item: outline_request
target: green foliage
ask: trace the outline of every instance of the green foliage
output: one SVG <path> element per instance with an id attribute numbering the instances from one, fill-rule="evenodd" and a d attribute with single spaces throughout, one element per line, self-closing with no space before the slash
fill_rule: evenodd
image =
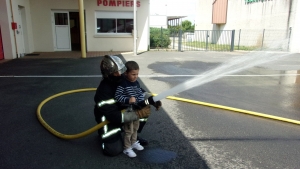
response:
<path id="1" fill-rule="evenodd" d="M 168 48 L 168 47 L 171 43 L 169 36 L 170 35 L 170 31 L 168 29 L 158 28 L 150 28 L 150 48 L 158 48 L 156 47 L 164 48 Z"/>
<path id="2" fill-rule="evenodd" d="M 183 31 L 190 31 L 194 30 L 194 25 L 192 25 L 192 23 L 188 20 L 186 20 L 182 22 L 181 25 Z"/>
<path id="3" fill-rule="evenodd" d="M 179 32 L 179 30 L 186 31 L 194 31 L 195 27 L 195 25 L 191 25 L 193 24 L 188 20 L 184 20 L 186 21 L 182 21 L 181 25 L 175 26 L 169 26 L 169 29 L 173 32 Z"/>

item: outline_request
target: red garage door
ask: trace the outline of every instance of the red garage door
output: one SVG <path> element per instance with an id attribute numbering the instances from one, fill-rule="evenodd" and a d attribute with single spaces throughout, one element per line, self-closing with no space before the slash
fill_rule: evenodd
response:
<path id="1" fill-rule="evenodd" d="M 2 40 L 1 27 L 0 28 L 0 60 L 4 59 L 4 55 L 3 46 Z"/>

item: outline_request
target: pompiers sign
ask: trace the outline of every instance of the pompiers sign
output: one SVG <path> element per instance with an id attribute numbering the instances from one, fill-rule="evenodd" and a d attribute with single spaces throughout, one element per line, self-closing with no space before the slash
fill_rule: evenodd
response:
<path id="1" fill-rule="evenodd" d="M 97 6 L 101 6 L 116 7 L 133 7 L 134 1 L 128 0 L 97 0 Z M 141 3 L 140 5 L 140 1 L 137 1 L 136 4 L 137 7 L 140 7 Z"/>
<path id="2" fill-rule="evenodd" d="M 272 0 L 245 0 L 245 3 L 250 3 L 259 2 L 270 1 Z"/>

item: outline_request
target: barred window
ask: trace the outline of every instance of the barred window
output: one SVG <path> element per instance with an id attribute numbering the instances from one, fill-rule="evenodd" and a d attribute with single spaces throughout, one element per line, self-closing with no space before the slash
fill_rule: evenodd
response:
<path id="1" fill-rule="evenodd" d="M 101 11 L 97 11 L 96 14 L 96 23 L 97 21 L 96 28 L 96 32 L 97 34 L 108 33 L 123 33 L 128 34 L 132 32 L 133 26 L 133 12 L 113 12 Z"/>

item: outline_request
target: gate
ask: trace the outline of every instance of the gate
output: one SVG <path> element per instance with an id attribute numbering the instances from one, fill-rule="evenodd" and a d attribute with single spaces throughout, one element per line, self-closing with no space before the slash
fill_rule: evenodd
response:
<path id="1" fill-rule="evenodd" d="M 206 30 L 184 31 L 180 31 L 182 30 L 178 31 L 179 32 L 174 31 L 170 33 L 170 37 L 171 43 L 170 48 L 174 49 L 178 49 L 178 51 L 233 51 L 234 49 L 234 40 L 235 30 Z"/>
<path id="2" fill-rule="evenodd" d="M 292 28 L 281 30 L 264 29 L 260 30 L 259 29 L 253 30 L 211 30 L 201 30 L 185 31 L 173 29 L 172 28 L 166 29 L 162 29 L 155 28 L 150 33 L 150 48 L 159 48 L 170 49 L 178 51 L 232 51 L 236 50 L 251 51 L 265 50 L 266 51 L 289 51 L 289 45 L 291 36 Z"/>

